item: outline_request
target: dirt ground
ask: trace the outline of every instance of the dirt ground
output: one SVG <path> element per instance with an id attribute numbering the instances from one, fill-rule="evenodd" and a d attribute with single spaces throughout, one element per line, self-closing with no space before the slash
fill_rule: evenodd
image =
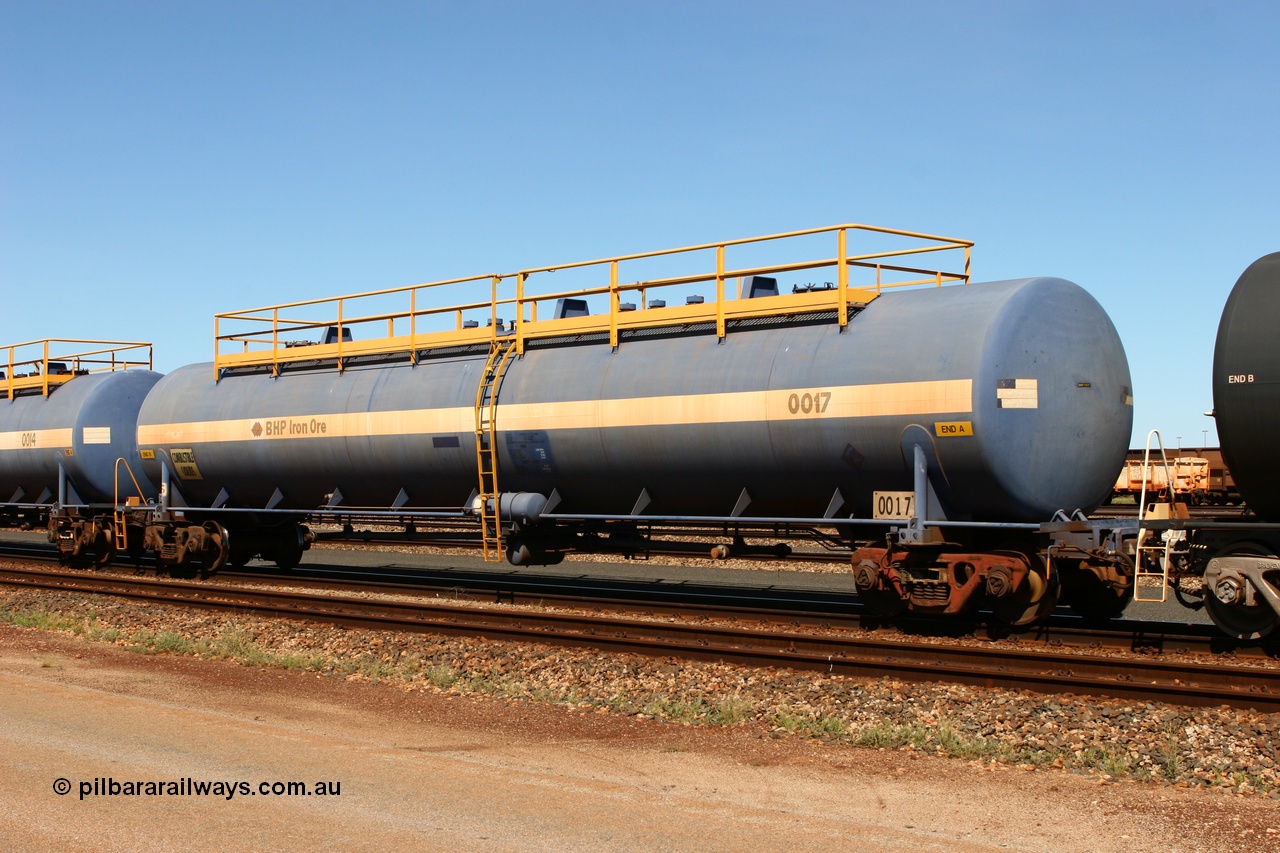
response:
<path id="1" fill-rule="evenodd" d="M 376 683 L 167 655 L 144 655 L 66 635 L 0 625 L 0 831 L 6 851 L 136 850 L 709 851 L 979 851 L 1272 851 L 1280 847 L 1280 801 L 1138 784 L 1116 784 L 1063 772 L 1029 772 L 894 751 L 879 751 L 787 737 L 779 740 L 756 728 L 695 727 L 523 702 L 459 698 Z M 272 782 L 325 783 L 326 795 L 272 796 Z M 196 783 L 225 785 L 207 794 L 188 793 Z M 93 795 L 95 780 L 100 791 L 118 785 L 123 793 Z"/>

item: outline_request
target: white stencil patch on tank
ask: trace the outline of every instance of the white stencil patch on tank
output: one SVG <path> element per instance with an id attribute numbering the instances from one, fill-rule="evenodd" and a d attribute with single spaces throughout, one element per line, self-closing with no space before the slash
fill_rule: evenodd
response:
<path id="1" fill-rule="evenodd" d="M 111 444 L 111 428 L 109 427 L 84 427 L 82 433 L 83 443 L 87 445 L 92 444 Z"/>
<path id="2" fill-rule="evenodd" d="M 1008 409 L 1020 408 L 1025 409 L 1033 409 L 1038 408 L 1038 380 L 1033 378 L 997 379 L 997 407 Z"/>

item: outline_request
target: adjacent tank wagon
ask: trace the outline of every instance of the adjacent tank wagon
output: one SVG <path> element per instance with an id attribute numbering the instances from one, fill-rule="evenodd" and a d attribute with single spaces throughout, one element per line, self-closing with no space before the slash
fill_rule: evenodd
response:
<path id="1" fill-rule="evenodd" d="M 1276 343 L 1276 329 L 1280 327 L 1280 252 L 1257 259 L 1239 278 L 1227 300 L 1219 326 L 1214 355 L 1213 380 L 1214 413 L 1225 464 L 1234 474 L 1238 490 L 1249 507 L 1266 521 L 1280 522 L 1280 454 L 1276 450 L 1275 424 L 1280 423 L 1280 347 Z"/>
<path id="2" fill-rule="evenodd" d="M 1244 271 L 1230 293 L 1221 318 L 1214 352 L 1213 379 L 1214 414 L 1224 460 L 1233 474 L 1239 494 L 1258 518 L 1248 523 L 1180 524 L 1188 530 L 1164 558 L 1169 573 L 1202 575 L 1202 599 L 1215 623 L 1226 633 L 1245 640 L 1267 637 L 1280 628 L 1280 499 L 1280 456 L 1275 452 L 1274 425 L 1280 421 L 1280 346 L 1276 345 L 1275 329 L 1280 326 L 1280 252 L 1259 258 Z"/>
<path id="3" fill-rule="evenodd" d="M 0 508 L 10 519 L 33 525 L 54 516 L 51 536 L 67 554 L 76 556 L 89 549 L 105 562 L 115 551 L 113 524 L 99 509 L 128 501 L 141 505 L 156 497 L 156 488 L 144 477 L 132 475 L 142 469 L 135 441 L 137 416 L 145 398 L 161 377 L 151 370 L 151 347 L 145 343 L 48 339 L 0 348 L 7 361 L 0 373 L 0 498 L 7 499 Z"/>
<path id="4" fill-rule="evenodd" d="M 1179 511 L 1184 505 L 1158 504 L 1155 514 L 1140 506 L 1140 523 L 1134 542 L 1136 594 L 1139 600 L 1162 601 L 1171 593 L 1189 607 L 1204 607 L 1217 627 L 1227 635 L 1247 641 L 1272 636 L 1280 627 L 1280 487 L 1276 484 L 1280 470 L 1269 428 L 1280 416 L 1280 351 L 1273 332 L 1280 321 L 1280 252 L 1259 259 L 1241 274 L 1226 303 L 1218 328 L 1213 367 L 1214 410 L 1223 458 L 1247 507 L 1253 512 L 1249 516 L 1217 520 L 1194 519 Z M 1142 463 L 1149 471 L 1160 466 Z"/>

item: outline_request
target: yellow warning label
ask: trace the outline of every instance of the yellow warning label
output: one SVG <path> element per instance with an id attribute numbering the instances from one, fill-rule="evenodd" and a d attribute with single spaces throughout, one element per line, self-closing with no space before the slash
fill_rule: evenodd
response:
<path id="1" fill-rule="evenodd" d="M 140 452 L 140 458 L 150 460 L 155 459 L 155 455 L 154 450 L 148 449 L 141 449 Z"/>
<path id="2" fill-rule="evenodd" d="M 960 421 L 958 422 L 935 422 L 935 434 L 940 437 L 970 436 L 974 434 L 971 421 Z"/>
<path id="3" fill-rule="evenodd" d="M 203 479 L 195 460 L 193 450 L 189 448 L 172 448 L 169 455 L 175 470 L 179 477 L 184 480 L 199 480 Z"/>

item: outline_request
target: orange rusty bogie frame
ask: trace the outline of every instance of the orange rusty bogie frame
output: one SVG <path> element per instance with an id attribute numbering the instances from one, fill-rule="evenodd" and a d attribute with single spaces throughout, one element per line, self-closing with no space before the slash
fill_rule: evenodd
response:
<path id="1" fill-rule="evenodd" d="M 942 547 L 889 548 L 869 547 L 858 548 L 852 555 L 856 584 L 860 594 L 877 591 L 894 595 L 914 612 L 954 615 L 967 611 L 983 596 L 992 599 L 1012 598 L 1022 592 L 1032 571 L 1029 555 L 1016 551 L 950 551 Z M 913 571 L 936 575 L 931 578 L 913 577 Z"/>

